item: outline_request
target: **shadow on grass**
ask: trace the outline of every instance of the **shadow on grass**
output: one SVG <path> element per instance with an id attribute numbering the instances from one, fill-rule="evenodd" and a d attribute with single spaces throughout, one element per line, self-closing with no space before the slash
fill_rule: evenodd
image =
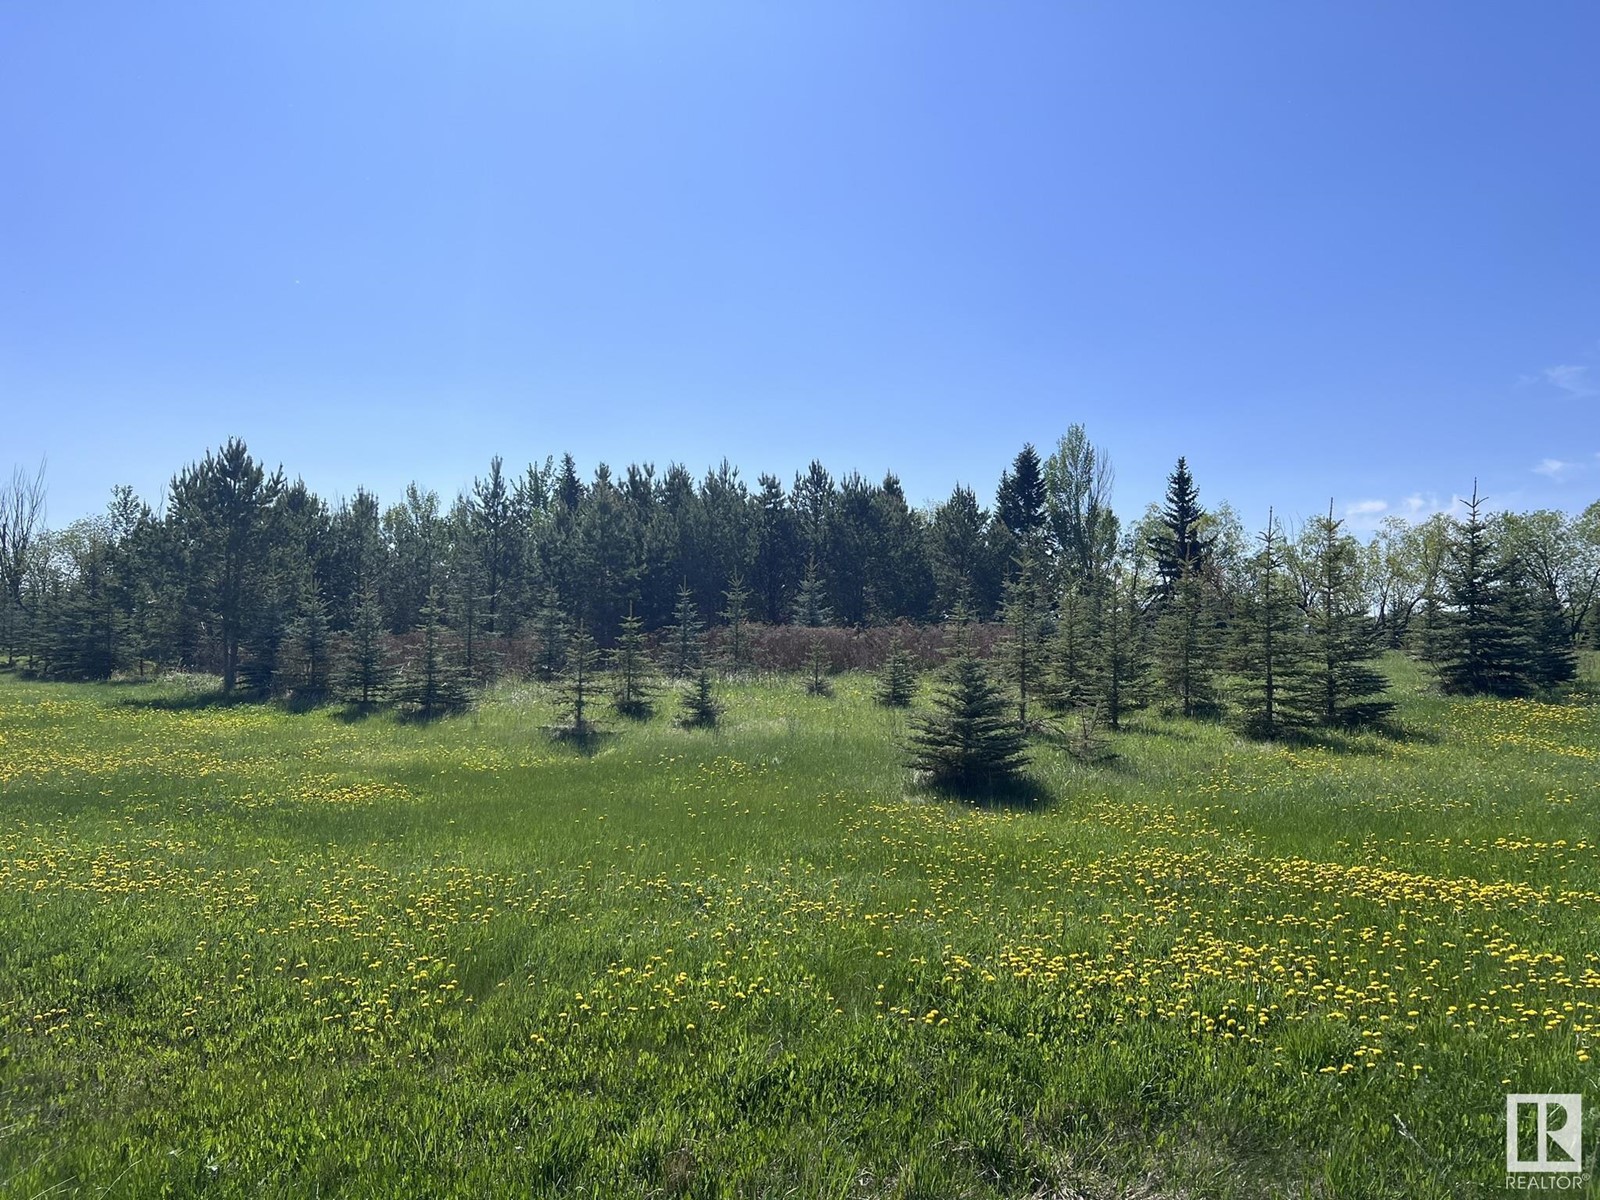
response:
<path id="1" fill-rule="evenodd" d="M 1109 725 L 1104 727 L 1107 733 L 1122 737 L 1137 737 L 1193 743 L 1199 740 L 1196 733 L 1166 725 L 1153 725 L 1138 721 L 1131 721 L 1113 729 Z M 1208 719 L 1194 718 L 1195 723 L 1209 726 L 1217 723 Z"/>
<path id="2" fill-rule="evenodd" d="M 914 778 L 913 793 L 933 799 L 959 802 L 974 808 L 1000 810 L 1043 811 L 1055 805 L 1056 798 L 1047 787 L 1030 773 L 1012 779 L 992 780 L 978 780 L 962 783 L 937 783 L 925 777 Z"/>
<path id="3" fill-rule="evenodd" d="M 1293 749 L 1322 749 L 1333 753 L 1360 756 L 1380 755 L 1386 751 L 1385 743 L 1402 744 L 1436 745 L 1443 741 L 1437 731 L 1404 726 L 1391 721 L 1383 721 L 1371 725 L 1342 727 L 1313 727 L 1278 731 L 1275 736 L 1253 736 L 1248 733 L 1241 735 L 1258 744 L 1274 744 Z"/>
<path id="4" fill-rule="evenodd" d="M 384 711 L 384 706 L 376 701 L 364 704 L 357 702 L 348 702 L 331 710 L 332 718 L 342 724 L 351 725 L 364 723 Z"/>
<path id="5" fill-rule="evenodd" d="M 191 711 L 268 704 L 267 700 L 241 692 L 227 693 L 217 690 L 155 696 L 123 698 L 118 702 L 121 706 L 162 711 Z"/>
<path id="6" fill-rule="evenodd" d="M 617 732 L 589 725 L 580 730 L 567 725 L 545 727 L 545 732 L 554 742 L 574 748 L 587 758 L 592 757 L 618 736 Z"/>
<path id="7" fill-rule="evenodd" d="M 472 710 L 470 705 L 448 706 L 437 707 L 430 711 L 414 707 L 394 708 L 395 718 L 401 725 L 430 726 L 451 718 L 469 714 Z"/>

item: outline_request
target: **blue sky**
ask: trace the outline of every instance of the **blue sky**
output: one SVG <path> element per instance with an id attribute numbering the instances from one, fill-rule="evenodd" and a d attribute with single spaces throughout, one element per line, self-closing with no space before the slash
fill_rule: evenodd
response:
<path id="1" fill-rule="evenodd" d="M 719 460 L 788 477 L 815 455 L 836 472 L 898 470 L 913 501 L 941 498 L 960 480 L 986 494 L 1024 440 L 1045 446 L 1079 420 L 1117 464 L 1119 509 L 1138 512 L 1185 453 L 1207 500 L 1309 516 L 1332 498 L 1367 525 L 1384 511 L 1426 511 L 1473 484 L 1511 506 L 1580 508 L 1600 495 L 1600 5 L 1584 4 L 829 4 L 13 4 L 0 15 L 0 470 L 47 456 L 53 524 L 96 510 L 118 480 L 155 499 L 174 469 L 233 433 L 331 497 L 365 484 L 392 500 L 412 477 L 451 495 L 500 452 L 512 465 L 571 449 L 581 464 Z"/>

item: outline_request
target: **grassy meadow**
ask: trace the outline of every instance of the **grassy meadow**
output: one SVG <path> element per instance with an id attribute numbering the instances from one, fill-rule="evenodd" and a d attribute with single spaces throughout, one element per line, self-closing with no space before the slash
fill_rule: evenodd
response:
<path id="1" fill-rule="evenodd" d="M 983 807 L 915 794 L 895 748 L 905 717 L 872 704 L 867 676 L 841 676 L 833 699 L 808 697 L 796 679 L 729 685 L 724 726 L 710 732 L 619 721 L 588 751 L 551 740 L 552 698 L 537 685 L 503 684 L 472 713 L 435 723 L 220 703 L 185 684 L 42 686 L 0 676 L 0 1196 L 1162 1197 L 1453 1197 L 1502 1191 L 1505 1092 L 1583 1092 L 1600 1111 L 1600 706 L 1438 699 L 1396 658 L 1400 734 L 1294 747 L 1245 742 L 1221 726 L 1139 717 L 1097 769 L 1044 744 L 1035 750 L 1036 803 Z"/>

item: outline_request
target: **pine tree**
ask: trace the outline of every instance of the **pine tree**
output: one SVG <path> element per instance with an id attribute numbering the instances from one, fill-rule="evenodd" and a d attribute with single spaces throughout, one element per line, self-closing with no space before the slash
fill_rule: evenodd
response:
<path id="1" fill-rule="evenodd" d="M 676 679 L 687 678 L 699 670 L 703 664 L 704 654 L 703 628 L 691 588 L 685 581 L 679 588 L 673 616 L 675 622 L 669 629 L 663 643 L 665 648 L 669 673 Z"/>
<path id="2" fill-rule="evenodd" d="M 619 715 L 636 719 L 648 718 L 653 710 L 654 670 L 648 655 L 642 619 L 635 615 L 630 604 L 628 615 L 623 619 L 620 636 L 611 653 L 611 669 L 614 686 L 613 706 Z"/>
<path id="3" fill-rule="evenodd" d="M 828 676 L 831 669 L 831 663 L 825 649 L 820 632 L 814 630 L 811 635 L 807 661 L 809 675 L 806 685 L 807 692 L 812 695 L 825 697 L 833 695 L 833 687 Z"/>
<path id="4" fill-rule="evenodd" d="M 711 728 L 718 724 L 723 709 L 715 697 L 710 670 L 702 666 L 696 671 L 690 684 L 682 696 L 679 723 L 683 728 Z"/>
<path id="5" fill-rule="evenodd" d="M 733 673 L 740 673 L 748 664 L 749 658 L 748 631 L 750 592 L 739 573 L 735 571 L 730 578 L 727 590 L 723 593 L 726 606 L 720 615 L 727 628 L 723 657 L 725 669 Z"/>
<path id="6" fill-rule="evenodd" d="M 1016 561 L 1014 573 L 1006 585 L 1002 616 L 1006 629 L 1004 663 L 1009 680 L 1017 690 L 1018 725 L 1027 728 L 1030 701 L 1040 689 L 1043 653 L 1043 617 L 1037 571 L 1033 555 L 1026 548 Z"/>
<path id="7" fill-rule="evenodd" d="M 1272 738 L 1303 722 L 1303 712 L 1287 699 L 1302 688 L 1305 649 L 1303 613 L 1294 602 L 1291 581 L 1287 578 L 1283 539 L 1270 509 L 1267 526 L 1257 537 L 1261 546 L 1251 565 L 1251 592 L 1243 606 L 1238 627 L 1240 668 L 1245 681 L 1239 716 L 1244 731 L 1252 737 Z"/>
<path id="8" fill-rule="evenodd" d="M 447 617 L 461 646 L 463 672 L 467 679 L 482 679 L 493 675 L 492 666 L 484 652 L 484 632 L 490 617 L 490 601 L 481 547 L 470 504 L 462 497 L 451 515 L 456 532 L 450 572 L 450 600 Z"/>
<path id="9" fill-rule="evenodd" d="M 339 676 L 339 690 L 344 699 L 364 707 L 369 706 L 381 700 L 387 688 L 391 672 L 384 640 L 383 615 L 376 589 L 370 579 L 363 588 L 353 616 L 353 623 L 341 657 Z"/>
<path id="10" fill-rule="evenodd" d="M 1122 714 L 1137 702 L 1148 667 L 1145 639 L 1144 614 L 1140 606 L 1144 584 L 1137 562 L 1129 569 L 1119 562 L 1113 566 L 1106 590 L 1092 648 L 1092 671 L 1096 684 L 1096 700 L 1103 705 L 1106 724 L 1113 730 L 1120 729 Z"/>
<path id="11" fill-rule="evenodd" d="M 1200 505 L 1197 490 L 1184 458 L 1180 456 L 1169 478 L 1165 505 L 1162 509 L 1159 528 L 1149 547 L 1156 560 L 1160 594 L 1165 599 L 1185 575 L 1203 574 L 1208 562 L 1210 543 L 1202 534 L 1205 509 Z"/>
<path id="12" fill-rule="evenodd" d="M 568 622 L 557 592 L 553 587 L 547 587 L 542 595 L 535 622 L 535 629 L 539 650 L 536 673 L 542 681 L 552 682 L 559 678 L 565 663 L 565 653 L 568 637 Z"/>
<path id="13" fill-rule="evenodd" d="M 1444 692 L 1460 694 L 1486 694 L 1509 697 L 1528 695 L 1534 688 L 1534 648 L 1523 617 L 1517 610 L 1518 591 L 1504 561 L 1496 554 L 1488 526 L 1479 512 L 1482 504 L 1475 488 L 1467 507 L 1467 520 L 1458 526 L 1445 573 L 1445 603 L 1433 627 L 1432 653 Z"/>
<path id="14" fill-rule="evenodd" d="M 959 792 L 1001 788 L 1018 782 L 1026 764 L 1025 740 L 1011 716 L 1009 700 L 993 682 L 981 660 L 974 653 L 962 621 L 951 660 L 942 668 L 931 711 L 913 719 L 909 746 L 908 767 L 922 775 L 931 786 Z"/>
<path id="15" fill-rule="evenodd" d="M 589 715 L 593 707 L 595 694 L 598 687 L 599 653 L 594 640 L 587 630 L 579 627 L 570 635 L 566 651 L 564 667 L 559 680 L 559 693 L 566 711 L 570 716 L 569 722 L 558 730 L 559 735 L 580 742 L 587 741 L 595 731 Z"/>
<path id="16" fill-rule="evenodd" d="M 908 707 L 914 699 L 917 689 L 917 673 L 913 659 L 905 647 L 903 639 L 898 633 L 892 637 L 885 661 L 878 675 L 876 697 L 879 703 L 888 707 Z"/>
<path id="17" fill-rule="evenodd" d="M 1010 469 L 1003 473 L 996 498 L 996 515 L 1000 522 L 1026 550 L 1034 549 L 1043 534 L 1046 516 L 1046 492 L 1041 461 L 1036 450 L 1030 442 L 1017 454 Z"/>
<path id="18" fill-rule="evenodd" d="M 1358 577 L 1359 545 L 1342 531 L 1343 522 L 1334 518 L 1331 502 L 1328 517 L 1316 519 L 1310 530 L 1307 644 L 1303 694 L 1315 719 L 1328 726 L 1348 726 L 1373 723 L 1389 714 L 1394 703 L 1380 698 L 1389 683 L 1371 663 L 1381 652 L 1375 624 L 1369 615 Z"/>
<path id="19" fill-rule="evenodd" d="M 1528 665 L 1530 682 L 1538 689 L 1550 689 L 1573 680 L 1577 674 L 1577 656 L 1568 619 L 1557 597 L 1519 572 L 1515 580 L 1518 597 L 1514 603 L 1515 610 L 1523 616 L 1531 651 Z"/>
<path id="20" fill-rule="evenodd" d="M 328 690 L 331 654 L 328 612 L 321 591 L 308 577 L 303 583 L 298 614 L 288 630 L 288 655 L 297 693 L 312 698 L 321 696 Z"/>
<path id="21" fill-rule="evenodd" d="M 455 658 L 449 633 L 444 624 L 444 606 L 437 587 L 433 587 L 421 612 L 419 628 L 421 636 L 419 655 L 404 691 L 404 698 L 415 706 L 419 716 L 427 720 L 465 706 L 467 695 L 461 669 Z"/>
<path id="22" fill-rule="evenodd" d="M 1042 650 L 1041 700 L 1051 711 L 1059 713 L 1071 709 L 1093 690 L 1095 682 L 1092 658 L 1094 639 L 1093 607 L 1081 586 L 1071 583 L 1063 590 L 1056 610 L 1053 627 L 1049 632 Z"/>
<path id="23" fill-rule="evenodd" d="M 1207 581 L 1197 571 L 1184 571 L 1175 578 L 1159 610 L 1154 629 L 1154 656 L 1159 679 L 1184 717 L 1208 714 L 1216 708 L 1215 674 L 1221 649 L 1221 628 L 1214 596 Z"/>
<path id="24" fill-rule="evenodd" d="M 832 621 L 832 614 L 825 602 L 825 589 L 814 553 L 808 557 L 804 575 L 797 593 L 793 608 L 795 624 L 812 628 L 824 627 Z"/>

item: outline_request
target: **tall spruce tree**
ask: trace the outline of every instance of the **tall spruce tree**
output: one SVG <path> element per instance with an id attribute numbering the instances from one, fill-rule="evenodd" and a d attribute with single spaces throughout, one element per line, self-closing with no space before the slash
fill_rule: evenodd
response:
<path id="1" fill-rule="evenodd" d="M 749 607 L 751 594 L 739 572 L 735 571 L 729 578 L 728 586 L 724 593 L 725 607 L 720 615 L 726 627 L 722 656 L 724 669 L 732 673 L 741 673 L 749 664 L 750 657 L 749 634 Z"/>
<path id="2" fill-rule="evenodd" d="M 1078 583 L 1072 582 L 1063 591 L 1055 612 L 1054 628 L 1049 635 L 1044 648 L 1041 698 L 1048 708 L 1059 713 L 1073 708 L 1094 692 L 1098 681 L 1094 656 L 1096 616 L 1092 599 Z"/>
<path id="3" fill-rule="evenodd" d="M 1018 724 L 1025 728 L 1029 720 L 1029 703 L 1040 693 L 1043 664 L 1044 617 L 1038 568 L 1033 554 L 1026 546 L 1015 562 L 1015 568 L 1006 585 L 1002 616 L 1006 631 L 1003 650 L 1006 675 L 1016 691 Z"/>
<path id="4" fill-rule="evenodd" d="M 326 601 L 315 581 L 308 576 L 302 583 L 297 614 L 289 629 L 287 656 L 291 664 L 291 676 L 296 693 L 308 699 L 320 697 L 328 691 L 332 661 L 331 639 Z"/>
<path id="5" fill-rule="evenodd" d="M 1532 650 L 1529 662 L 1529 677 L 1535 688 L 1549 690 L 1576 678 L 1578 662 L 1568 615 L 1555 595 L 1535 581 L 1519 573 L 1514 584 L 1521 597 L 1515 602 L 1515 609 L 1523 616 Z"/>
<path id="6" fill-rule="evenodd" d="M 1139 701 L 1149 666 L 1143 605 L 1145 584 L 1139 562 L 1136 558 L 1130 567 L 1115 562 L 1105 591 L 1093 648 L 1093 673 L 1097 683 L 1096 701 L 1102 705 L 1106 724 L 1113 730 L 1120 729 L 1123 714 Z"/>
<path id="7" fill-rule="evenodd" d="M 1003 473 L 996 497 L 996 517 L 1026 551 L 1037 551 L 1045 526 L 1046 493 L 1041 460 L 1031 442 L 1017 454 L 1009 470 Z"/>
<path id="8" fill-rule="evenodd" d="M 445 606 L 436 585 L 430 592 L 420 614 L 420 642 L 415 660 L 410 666 L 403 695 L 422 719 L 429 720 L 464 707 L 467 701 L 467 691 L 462 668 L 455 651 L 452 637 L 444 622 Z"/>
<path id="9" fill-rule="evenodd" d="M 1443 691 L 1458 694 L 1486 694 L 1507 697 L 1527 695 L 1534 689 L 1534 647 L 1523 616 L 1516 607 L 1519 595 L 1507 563 L 1496 551 L 1475 485 L 1465 521 L 1458 523 L 1445 572 L 1445 602 L 1432 630 L 1432 653 Z"/>
<path id="10" fill-rule="evenodd" d="M 1308 531 L 1305 564 L 1307 571 L 1307 651 L 1303 695 L 1316 720 L 1329 726 L 1348 726 L 1373 723 L 1392 711 L 1394 702 L 1381 698 L 1388 686 L 1386 678 L 1372 664 L 1381 651 L 1377 627 L 1368 610 L 1359 575 L 1360 548 L 1356 540 L 1343 532 L 1343 522 L 1334 517 L 1331 502 L 1328 515 L 1314 521 Z"/>
<path id="11" fill-rule="evenodd" d="M 383 611 L 374 582 L 369 579 L 363 588 L 353 615 L 352 627 L 344 643 L 339 665 L 338 690 L 343 699 L 365 708 L 379 702 L 385 694 L 390 680 L 391 670 L 384 637 Z"/>
<path id="12" fill-rule="evenodd" d="M 1295 602 L 1294 585 L 1287 575 L 1284 538 L 1270 508 L 1267 525 L 1257 536 L 1259 548 L 1251 563 L 1251 590 L 1241 607 L 1236 632 L 1239 644 L 1239 666 L 1244 683 L 1238 715 L 1244 731 L 1252 737 L 1273 738 L 1304 722 L 1305 712 L 1289 698 L 1303 691 L 1304 662 L 1306 653 L 1304 613 Z"/>
<path id="13" fill-rule="evenodd" d="M 1174 578 L 1158 610 L 1153 633 L 1153 652 L 1157 675 L 1173 703 L 1185 718 L 1214 713 L 1217 705 L 1216 674 L 1222 648 L 1222 627 L 1216 597 L 1206 578 L 1195 570 L 1183 570 Z"/>
<path id="14" fill-rule="evenodd" d="M 816 555 L 808 556 L 805 569 L 793 606 L 793 619 L 795 624 L 811 628 L 824 627 L 832 621 L 832 614 L 826 602 L 826 590 L 817 562 Z"/>
<path id="15" fill-rule="evenodd" d="M 596 730 L 591 717 L 596 693 L 600 686 L 599 673 L 600 655 L 594 639 L 587 630 L 579 626 L 569 636 L 564 667 L 559 680 L 559 693 L 568 721 L 558 729 L 559 735 L 580 742 L 588 741 Z"/>
<path id="16" fill-rule="evenodd" d="M 1159 525 L 1149 548 L 1155 559 L 1161 597 L 1167 598 L 1186 576 L 1204 574 L 1210 545 L 1203 532 L 1206 513 L 1199 501 L 1198 491 L 1184 457 L 1180 456 L 1173 472 L 1169 475 L 1165 505 L 1161 511 Z"/>
<path id="17" fill-rule="evenodd" d="M 973 650 L 965 619 L 959 619 L 953 656 L 940 671 L 931 710 L 914 717 L 908 744 L 908 766 L 933 787 L 959 792 L 1006 788 L 1018 782 L 1027 762 L 1025 741 L 1012 716 L 1010 703 Z"/>
<path id="18" fill-rule="evenodd" d="M 636 616 L 630 604 L 628 615 L 623 619 L 620 634 L 611 653 L 611 672 L 613 683 L 613 706 L 620 715 L 635 719 L 646 719 L 652 714 L 655 686 L 654 669 L 648 654 L 647 642 L 642 619 Z"/>
<path id="19" fill-rule="evenodd" d="M 907 650 L 902 636 L 897 632 L 891 639 L 885 660 L 878 674 L 875 695 L 878 702 L 887 707 L 908 707 L 914 699 L 917 689 L 917 675 L 915 663 Z"/>
<path id="20" fill-rule="evenodd" d="M 683 679 L 695 674 L 704 664 L 704 632 L 692 588 L 685 581 L 679 588 L 673 615 L 673 623 L 663 641 L 668 672 L 675 678 Z"/>
<path id="21" fill-rule="evenodd" d="M 535 621 L 535 628 L 538 650 L 535 671 L 541 680 L 552 682 L 558 679 L 565 665 L 565 656 L 569 634 L 567 618 L 558 593 L 552 586 L 543 590 Z"/>

